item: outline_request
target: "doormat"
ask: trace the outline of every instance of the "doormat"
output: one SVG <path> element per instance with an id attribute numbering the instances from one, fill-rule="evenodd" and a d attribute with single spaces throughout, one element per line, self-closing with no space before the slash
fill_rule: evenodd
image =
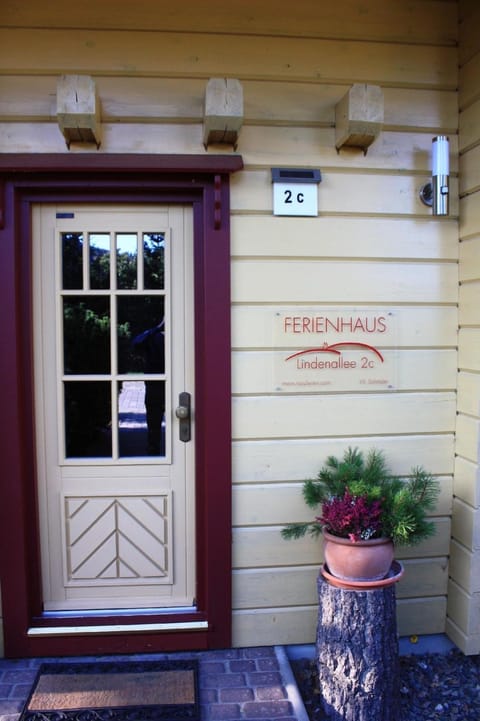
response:
<path id="1" fill-rule="evenodd" d="M 18 721 L 200 721 L 200 712 L 198 698 L 198 661 L 175 661 L 55 663 L 46 663 L 41 665 L 30 696 Z"/>

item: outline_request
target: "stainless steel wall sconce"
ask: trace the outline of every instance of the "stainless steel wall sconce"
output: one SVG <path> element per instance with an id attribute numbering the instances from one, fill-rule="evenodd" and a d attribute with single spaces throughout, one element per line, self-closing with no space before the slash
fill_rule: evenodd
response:
<path id="1" fill-rule="evenodd" d="M 423 185 L 420 191 L 420 197 L 423 203 L 432 208 L 432 214 L 435 216 L 446 216 L 449 212 L 449 137 L 440 135 L 433 138 L 432 143 L 432 182 Z"/>

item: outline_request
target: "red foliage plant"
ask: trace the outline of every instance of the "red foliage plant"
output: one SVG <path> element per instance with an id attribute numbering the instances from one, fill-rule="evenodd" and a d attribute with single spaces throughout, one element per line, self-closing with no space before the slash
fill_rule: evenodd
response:
<path id="1" fill-rule="evenodd" d="M 325 526 L 326 530 L 334 535 L 344 538 L 348 538 L 353 542 L 381 537 L 382 533 L 382 526 L 381 522 L 382 506 L 381 500 L 375 500 L 369 501 L 366 495 L 355 496 L 347 489 L 342 497 L 333 497 L 322 504 L 322 515 L 315 520 Z"/>

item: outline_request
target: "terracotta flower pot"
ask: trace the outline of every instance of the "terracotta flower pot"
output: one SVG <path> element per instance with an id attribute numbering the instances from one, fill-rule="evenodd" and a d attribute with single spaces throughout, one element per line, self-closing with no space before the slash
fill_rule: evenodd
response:
<path id="1" fill-rule="evenodd" d="M 387 538 L 370 539 L 365 541 L 361 540 L 355 542 L 335 536 L 323 529 L 324 547 L 324 555 L 325 561 L 331 574 L 347 581 L 367 581 L 384 579 L 388 574 L 392 565 L 394 554 L 393 542 Z"/>

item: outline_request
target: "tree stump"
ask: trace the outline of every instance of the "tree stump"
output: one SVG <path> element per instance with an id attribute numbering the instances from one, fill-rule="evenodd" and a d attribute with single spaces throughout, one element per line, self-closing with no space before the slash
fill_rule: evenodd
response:
<path id="1" fill-rule="evenodd" d="M 316 649 L 316 656 L 323 710 L 327 718 L 332 721 L 399 721 L 399 668 L 396 614 L 395 584 L 370 590 L 354 590 L 339 588 L 332 585 L 320 574 L 318 581 L 319 609 Z"/>

